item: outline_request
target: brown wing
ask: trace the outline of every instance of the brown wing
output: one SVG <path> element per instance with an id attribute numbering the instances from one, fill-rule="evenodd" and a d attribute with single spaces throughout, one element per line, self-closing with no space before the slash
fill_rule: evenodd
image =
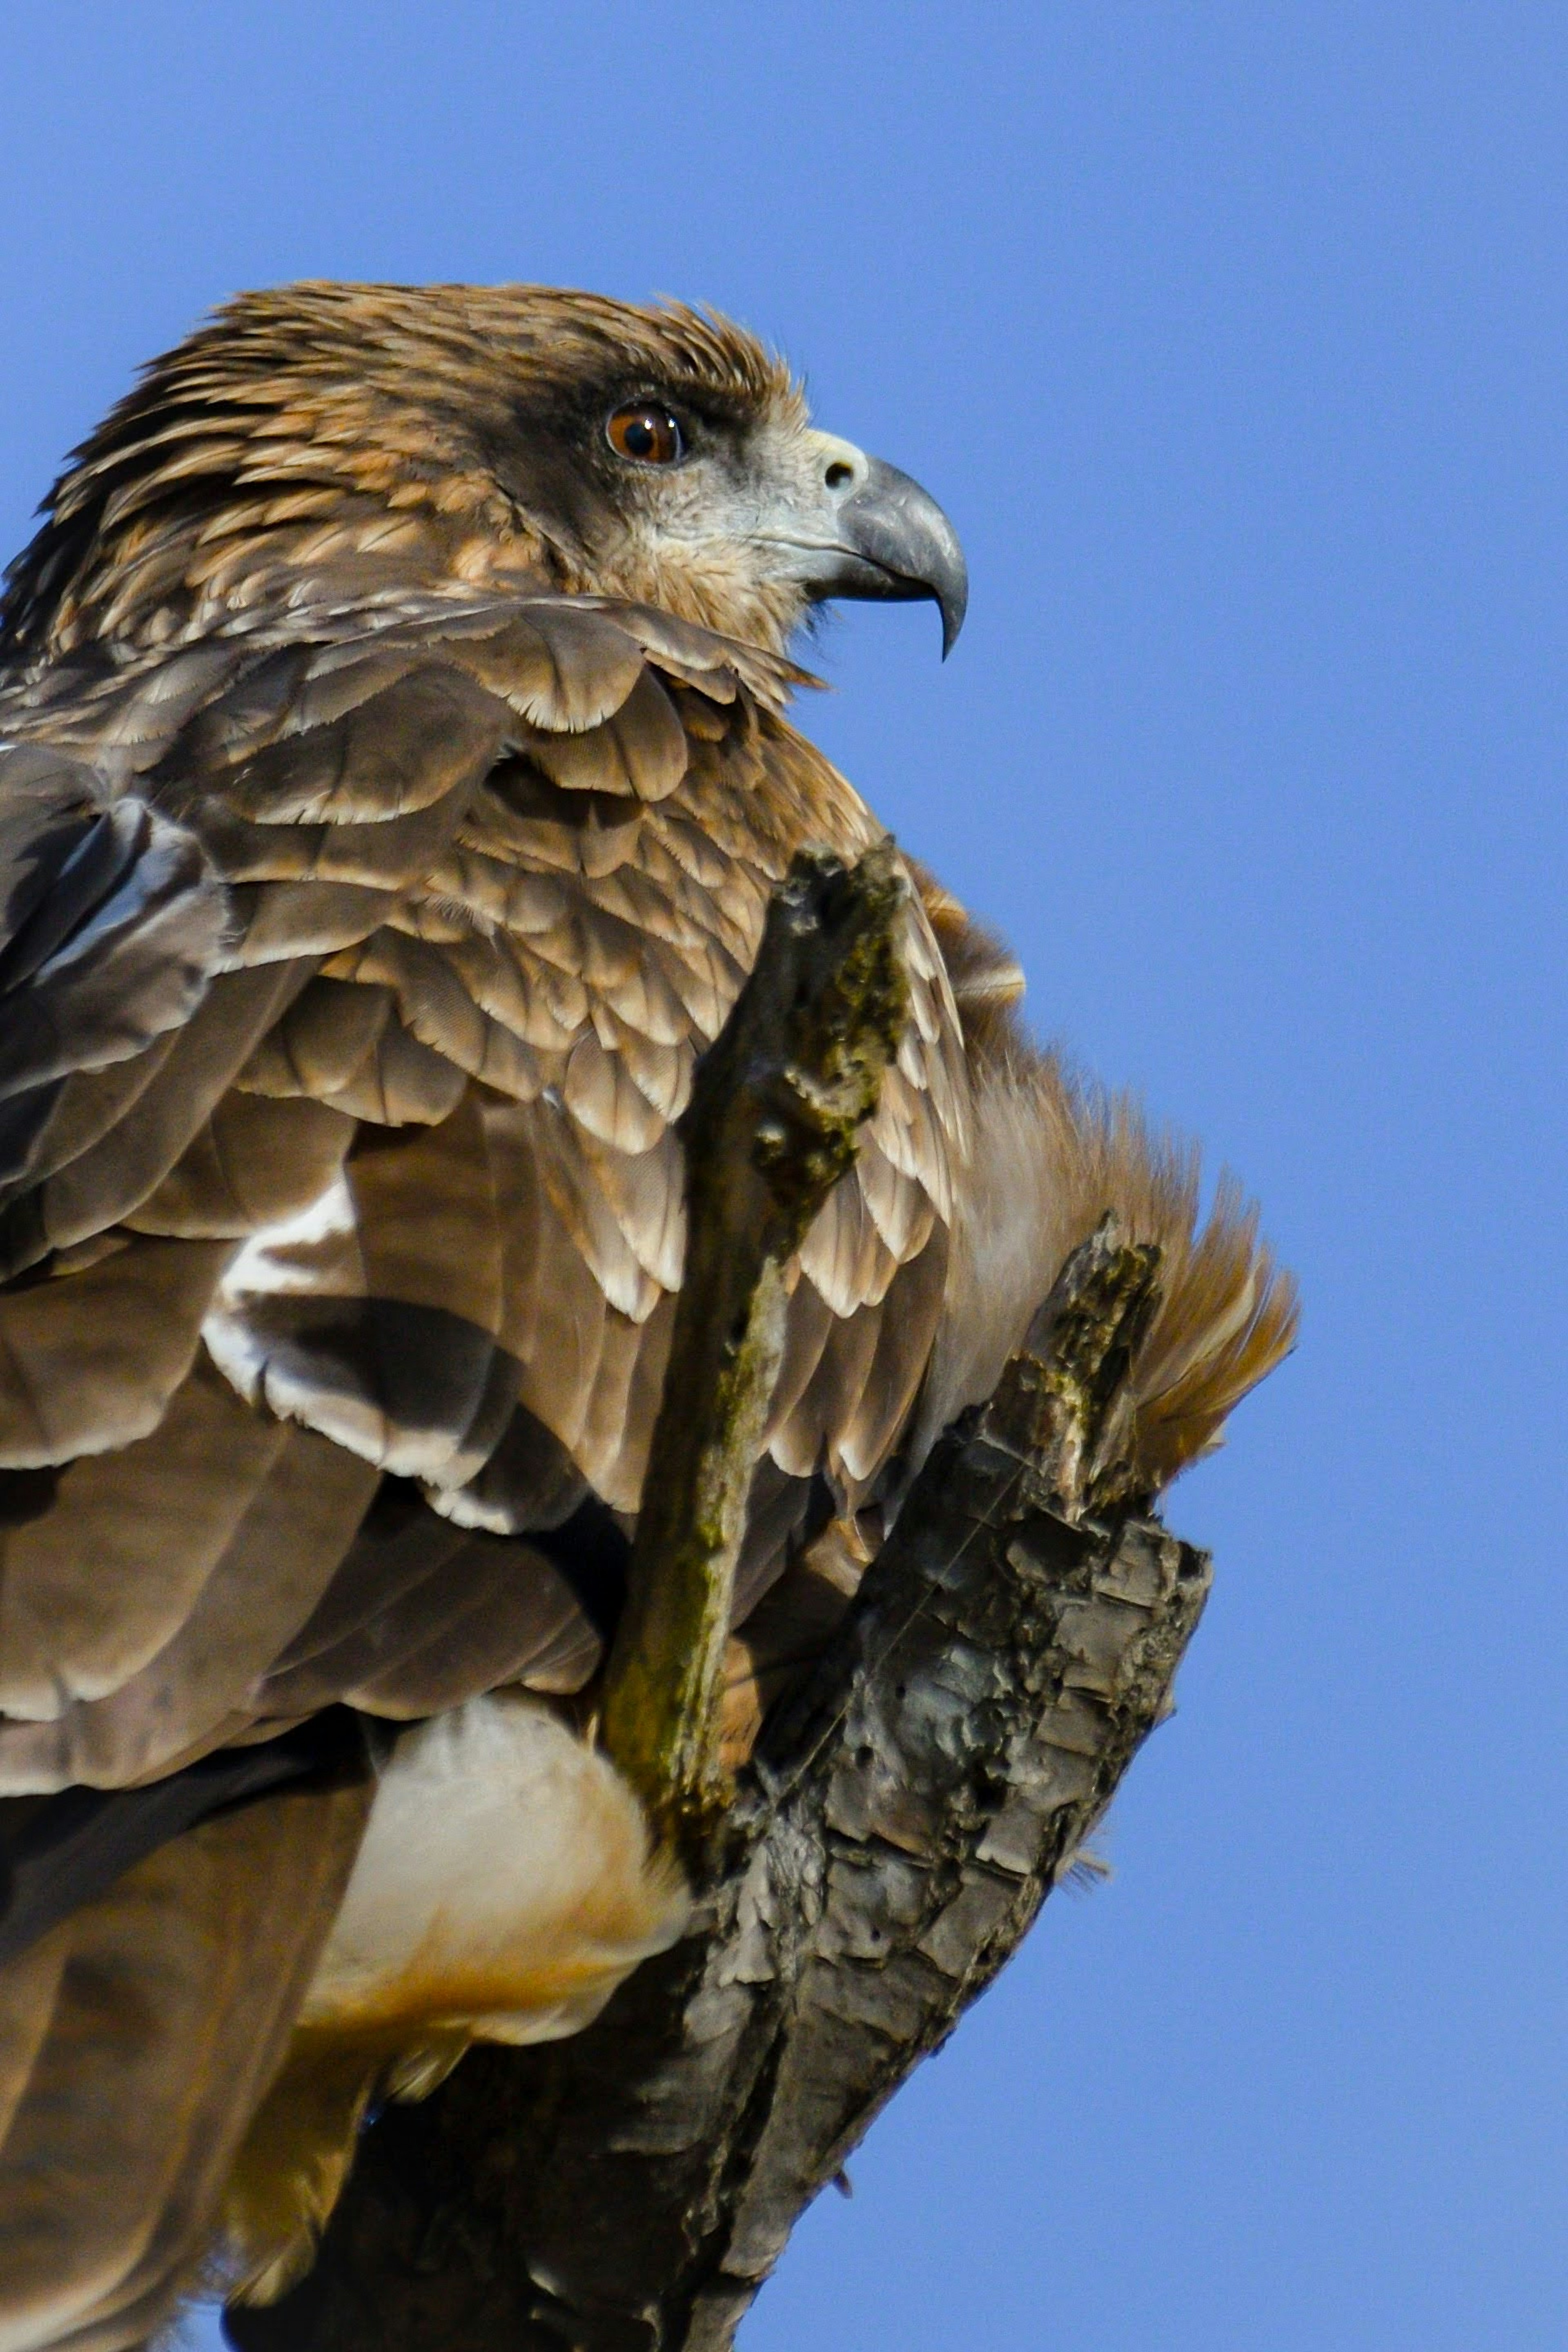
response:
<path id="1" fill-rule="evenodd" d="M 0 1309 L 0 1790 L 121 1785 L 345 1697 L 373 1712 L 412 1717 L 511 1678 L 569 1690 L 594 1671 L 600 1641 L 549 1532 L 596 1505 L 636 1510 L 685 1239 L 676 1118 L 754 953 L 770 890 L 806 840 L 858 853 L 879 831 L 863 804 L 773 712 L 783 674 L 758 656 L 647 611 L 528 597 L 426 604 L 189 648 L 66 700 L 56 678 L 16 719 L 59 740 L 4 755 L 0 790 L 26 846 L 42 762 L 47 820 L 100 802 L 124 834 L 132 810 L 195 944 L 170 979 L 132 923 L 100 926 L 137 983 L 63 1001 L 0 1179 L 13 1273 Z M 804 1251 L 746 1586 L 765 1587 L 819 1471 L 852 1500 L 877 1476 L 907 1417 L 935 1324 L 964 1109 L 956 1024 L 932 935 L 917 911 L 907 932 L 915 1016 L 855 1178 L 836 1195 Z"/>

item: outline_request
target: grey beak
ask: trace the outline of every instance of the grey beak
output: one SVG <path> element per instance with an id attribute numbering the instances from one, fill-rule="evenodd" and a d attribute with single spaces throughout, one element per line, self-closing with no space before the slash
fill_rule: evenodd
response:
<path id="1" fill-rule="evenodd" d="M 811 584 L 814 597 L 900 601 L 929 599 L 938 604 L 942 618 L 944 659 L 957 638 L 964 619 L 968 593 L 967 568 L 956 531 L 940 507 L 912 478 L 879 459 L 868 458 L 864 475 L 837 508 L 835 547 L 822 549 L 823 565 Z"/>

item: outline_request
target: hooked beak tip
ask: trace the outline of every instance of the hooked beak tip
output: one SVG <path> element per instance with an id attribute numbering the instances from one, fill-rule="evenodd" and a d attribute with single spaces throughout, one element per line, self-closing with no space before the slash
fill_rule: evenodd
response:
<path id="1" fill-rule="evenodd" d="M 942 623 L 942 659 L 947 659 L 963 626 L 968 599 L 967 569 L 959 538 L 947 516 L 918 482 L 883 460 L 866 459 L 864 478 L 838 509 L 836 520 L 840 559 L 816 585 L 818 595 L 891 601 L 931 600 L 938 604 Z"/>

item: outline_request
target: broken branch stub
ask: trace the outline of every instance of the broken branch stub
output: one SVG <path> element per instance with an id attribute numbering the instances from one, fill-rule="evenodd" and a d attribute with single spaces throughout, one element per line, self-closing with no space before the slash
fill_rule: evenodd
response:
<path id="1" fill-rule="evenodd" d="M 1132 1499 L 1134 1432 L 1130 1376 L 1138 1349 L 1152 1324 L 1160 1305 L 1158 1246 L 1127 1242 L 1114 1215 L 1108 1211 L 1092 1234 L 1071 1255 L 1032 1321 L 1021 1349 L 982 1413 L 982 1425 L 993 1441 L 1016 1454 L 1033 1496 L 1071 1521 Z"/>

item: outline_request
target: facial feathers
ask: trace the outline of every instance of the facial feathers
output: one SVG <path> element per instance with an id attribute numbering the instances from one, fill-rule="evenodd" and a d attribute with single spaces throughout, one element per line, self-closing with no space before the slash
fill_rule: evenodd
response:
<path id="1" fill-rule="evenodd" d="M 237 296 L 178 348 L 149 364 L 139 385 L 81 446 L 47 500 L 45 526 L 9 572 L 0 639 L 30 656 L 212 627 L 323 570 L 361 596 L 389 582 L 478 584 L 506 572 L 555 590 L 643 599 L 748 640 L 780 644 L 804 605 L 800 593 L 761 580 L 739 534 L 707 528 L 727 496 L 742 508 L 749 467 L 763 469 L 807 429 L 802 394 L 782 363 L 740 328 L 687 307 L 641 308 L 547 287 L 407 287 L 317 283 Z M 603 437 L 605 416 L 640 394 L 678 402 L 695 442 L 682 489 L 617 466 Z"/>

